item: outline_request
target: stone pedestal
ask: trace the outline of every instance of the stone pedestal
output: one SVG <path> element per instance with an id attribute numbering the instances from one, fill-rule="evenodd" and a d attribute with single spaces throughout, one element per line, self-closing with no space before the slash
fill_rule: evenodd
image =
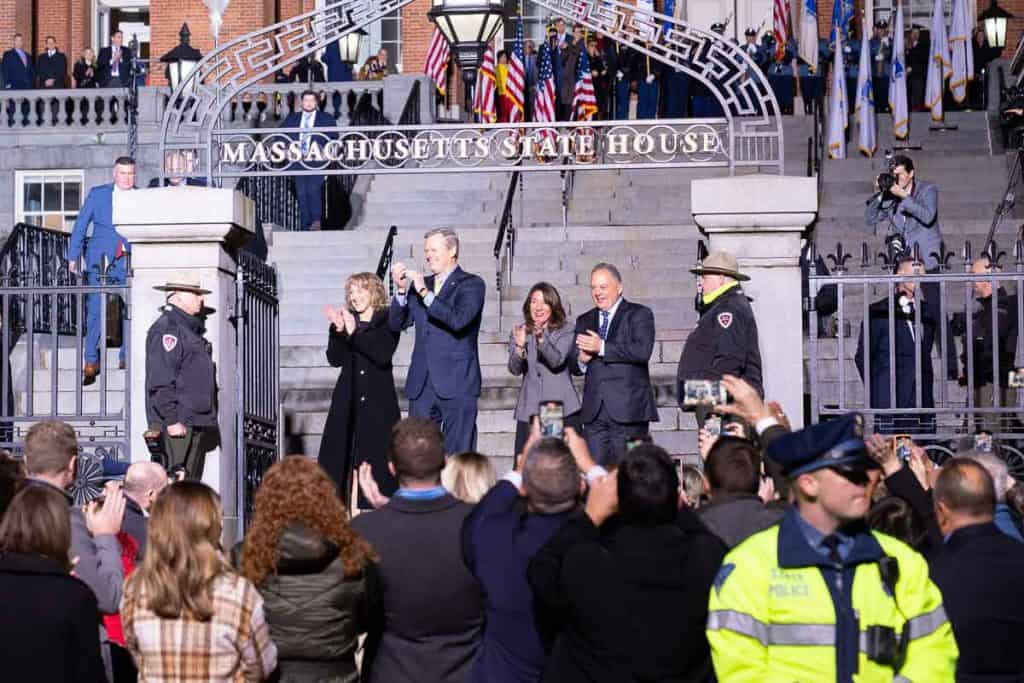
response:
<path id="1" fill-rule="evenodd" d="M 202 287 L 212 291 L 205 298 L 205 305 L 216 310 L 208 317 L 206 337 L 212 345 L 217 374 L 220 447 L 207 454 L 203 481 L 220 493 L 224 512 L 225 537 L 229 540 L 237 526 L 237 493 L 240 474 L 237 465 L 237 389 L 235 375 L 237 360 L 235 329 L 230 319 L 235 308 L 236 249 L 252 236 L 255 223 L 254 207 L 251 201 L 233 190 L 187 186 L 149 189 L 114 194 L 113 222 L 131 245 L 132 286 L 128 312 L 131 317 L 131 398 L 129 424 L 132 460 L 145 460 L 149 457 L 142 435 L 146 429 L 145 352 L 147 332 L 160 313 L 166 295 L 153 287 L 181 278 L 187 271 L 199 277 Z"/>
<path id="2" fill-rule="evenodd" d="M 766 396 L 781 403 L 794 428 L 801 428 L 803 420 L 803 348 L 801 282 L 799 258 L 804 231 L 813 220 L 818 209 L 816 179 L 773 175 L 751 175 L 734 177 L 693 180 L 691 186 L 693 219 L 709 240 L 709 249 L 731 252 L 738 258 L 740 270 L 752 278 L 743 284 L 744 291 L 753 299 L 752 305 L 757 320 Z"/>

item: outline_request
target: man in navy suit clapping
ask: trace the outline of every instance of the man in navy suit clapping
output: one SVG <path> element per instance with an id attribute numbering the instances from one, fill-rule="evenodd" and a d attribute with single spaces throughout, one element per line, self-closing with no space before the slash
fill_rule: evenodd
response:
<path id="1" fill-rule="evenodd" d="M 622 277 L 613 264 L 601 263 L 592 268 L 591 291 L 596 307 L 577 318 L 576 328 L 577 342 L 569 361 L 570 373 L 585 376 L 583 399 L 580 415 L 584 425 L 587 444 L 595 461 L 605 467 L 617 465 L 626 453 L 626 439 L 647 434 L 650 422 L 659 420 L 648 365 L 655 343 L 655 328 L 653 312 L 645 306 L 627 301 L 623 297 Z"/>
<path id="2" fill-rule="evenodd" d="M 298 133 L 291 133 L 292 138 L 300 141 L 303 157 L 307 153 L 313 143 L 322 146 L 328 142 L 328 136 L 321 134 L 315 135 L 306 131 L 318 127 L 333 127 L 337 122 L 328 114 L 319 110 L 319 98 L 315 91 L 307 90 L 301 94 L 301 112 L 292 112 L 285 120 L 282 127 L 304 129 Z M 321 229 L 323 192 L 325 176 L 321 174 L 315 175 L 295 175 L 294 179 L 301 217 L 301 229 Z M 292 170 L 300 170 L 306 168 L 301 164 L 293 164 Z"/>
<path id="3" fill-rule="evenodd" d="M 23 49 L 23 35 L 17 32 L 13 37 L 13 47 L 4 53 L 0 65 L 3 77 L 3 85 L 5 89 L 23 90 L 32 89 L 34 84 L 34 68 L 31 56 Z"/>
<path id="4" fill-rule="evenodd" d="M 126 280 L 126 267 L 125 258 L 129 244 L 115 229 L 112 218 L 114 194 L 134 190 L 136 169 L 134 160 L 124 155 L 115 161 L 112 183 L 103 184 L 92 188 L 79 212 L 71 234 L 68 251 L 69 268 L 73 273 L 78 271 L 78 262 L 84 251 L 86 269 L 84 275 L 86 285 L 111 284 L 124 284 Z M 100 371 L 99 354 L 101 324 L 100 315 L 100 294 L 87 294 L 86 299 L 86 336 L 84 352 L 83 385 L 92 384 Z M 125 348 L 122 344 L 120 351 L 120 368 L 125 366 Z M 104 256 L 109 264 L 104 281 L 101 271 Z M 122 336 L 127 339 L 127 328 Z M 90 222 L 93 230 L 89 235 Z"/>
<path id="5" fill-rule="evenodd" d="M 429 275 L 408 268 L 401 261 L 392 265 L 392 276 L 398 291 L 390 306 L 389 325 L 396 332 L 415 325 L 415 343 L 405 389 L 411 417 L 429 417 L 441 426 L 446 454 L 475 450 L 477 405 L 481 389 L 481 373 L 478 355 L 478 339 L 485 296 L 485 283 L 480 277 L 466 272 L 458 265 L 459 241 L 455 231 L 439 228 L 426 232 L 424 250 Z"/>

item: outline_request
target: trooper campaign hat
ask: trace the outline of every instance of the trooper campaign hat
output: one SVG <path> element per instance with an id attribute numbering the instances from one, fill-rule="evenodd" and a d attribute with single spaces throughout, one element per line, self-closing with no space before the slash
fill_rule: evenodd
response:
<path id="1" fill-rule="evenodd" d="M 211 290 L 206 289 L 201 287 L 199 277 L 190 273 L 186 273 L 162 285 L 153 286 L 155 290 L 167 292 L 190 292 L 199 295 L 212 294 Z"/>
<path id="2" fill-rule="evenodd" d="M 859 472 L 880 467 L 868 454 L 863 437 L 863 417 L 858 413 L 849 413 L 838 418 L 781 436 L 772 442 L 767 452 L 768 457 L 781 465 L 784 475 L 789 478 L 824 468 L 831 468 L 849 472 Z"/>
<path id="3" fill-rule="evenodd" d="M 715 251 L 708 254 L 702 261 L 700 266 L 690 270 L 690 272 L 698 275 L 705 274 L 717 274 L 729 276 L 739 281 L 749 281 L 750 277 L 738 271 L 738 263 L 736 257 L 728 252 L 720 251 Z"/>

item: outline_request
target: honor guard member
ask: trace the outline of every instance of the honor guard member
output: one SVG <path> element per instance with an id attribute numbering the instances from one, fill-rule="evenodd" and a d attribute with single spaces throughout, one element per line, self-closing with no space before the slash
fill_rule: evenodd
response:
<path id="1" fill-rule="evenodd" d="M 870 506 L 876 463 L 868 456 L 861 433 L 862 417 L 853 414 L 779 437 L 768 447 L 768 457 L 777 461 L 789 481 L 796 501 L 779 524 L 749 537 L 725 557 L 710 594 L 707 633 L 716 674 L 721 681 L 835 681 L 839 682 L 952 681 L 959 652 L 937 587 L 930 579 L 925 558 L 898 539 L 868 529 L 863 520 Z"/>
<path id="2" fill-rule="evenodd" d="M 211 437 L 216 437 L 217 424 L 216 381 L 211 344 L 204 338 L 205 322 L 200 315 L 203 310 L 203 296 L 211 292 L 200 287 L 198 277 L 187 276 L 154 288 L 167 293 L 166 303 L 160 316 L 148 330 L 146 346 L 146 408 L 150 429 L 162 432 L 163 451 L 168 461 L 163 464 L 171 471 L 184 468 L 189 479 L 201 480 Z"/>
<path id="3" fill-rule="evenodd" d="M 763 397 L 761 356 L 759 350 L 757 325 L 751 306 L 739 283 L 749 280 L 748 276 L 739 272 L 736 257 L 722 250 L 709 253 L 699 267 L 689 271 L 699 276 L 698 310 L 701 315 L 696 327 L 687 338 L 680 357 L 677 373 L 677 395 L 680 406 L 684 405 L 686 381 L 698 379 L 719 380 L 726 374 L 744 379 Z M 698 427 L 702 426 L 705 414 L 698 408 Z"/>

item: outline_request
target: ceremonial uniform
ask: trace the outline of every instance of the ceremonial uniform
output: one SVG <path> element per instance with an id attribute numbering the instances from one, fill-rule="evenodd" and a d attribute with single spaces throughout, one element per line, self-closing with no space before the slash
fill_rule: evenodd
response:
<path id="1" fill-rule="evenodd" d="M 164 452 L 169 462 L 162 463 L 169 469 L 185 468 L 190 479 L 198 480 L 202 477 L 206 451 L 217 430 L 216 380 L 211 345 L 204 337 L 205 325 L 201 318 L 190 314 L 169 303 L 148 331 L 146 346 L 146 409 L 150 428 L 163 432 Z M 184 424 L 188 432 L 182 437 L 170 437 L 166 432 L 167 425 Z"/>
<path id="2" fill-rule="evenodd" d="M 839 682 L 952 681 L 959 654 L 938 587 L 930 580 L 926 560 L 900 540 L 867 529 L 862 520 L 850 521 L 826 535 L 804 517 L 803 507 L 815 504 L 800 497 L 779 524 L 750 537 L 726 555 L 710 593 L 707 633 L 716 674 L 722 681 L 835 681 Z M 849 480 L 861 497 L 870 496 L 866 470 L 878 467 L 867 455 L 860 433 L 860 417 L 851 415 L 774 439 L 767 456 L 779 463 L 790 480 L 826 468 Z M 823 488 L 828 477 L 817 480 Z"/>
<path id="3" fill-rule="evenodd" d="M 758 343 L 757 324 L 748 299 L 737 282 L 730 282 L 715 292 L 702 294 L 701 316 L 695 329 L 688 337 L 681 353 L 677 373 L 678 401 L 683 405 L 685 380 L 697 379 L 719 380 L 725 373 L 744 379 L 763 397 L 762 366 Z M 723 274 L 739 280 L 746 280 L 750 278 L 737 272 L 735 258 L 721 251 L 708 255 L 701 267 L 690 272 Z"/>

